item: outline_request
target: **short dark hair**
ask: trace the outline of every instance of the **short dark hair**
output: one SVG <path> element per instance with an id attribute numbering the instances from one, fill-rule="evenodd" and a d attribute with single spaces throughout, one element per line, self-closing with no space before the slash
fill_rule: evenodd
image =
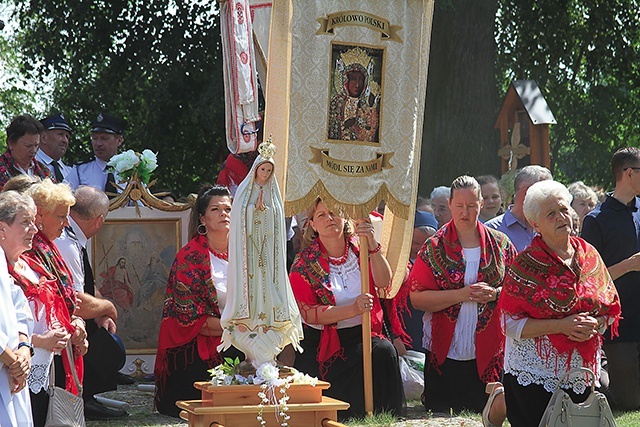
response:
<path id="1" fill-rule="evenodd" d="M 200 223 L 200 215 L 204 216 L 209 205 L 211 198 L 216 196 L 223 197 L 231 197 L 230 193 L 227 187 L 220 185 L 205 184 L 200 187 L 192 214 L 190 219 L 189 230 L 189 235 L 191 239 L 196 235 L 198 227 Z"/>
<path id="2" fill-rule="evenodd" d="M 9 143 L 15 143 L 20 138 L 26 134 L 34 135 L 44 133 L 44 128 L 40 121 L 36 120 L 33 116 L 26 114 L 14 117 L 10 124 L 6 129 L 7 141 Z"/>
<path id="3" fill-rule="evenodd" d="M 618 182 L 622 178 L 622 174 L 625 169 L 634 166 L 638 166 L 638 162 L 640 161 L 640 148 L 634 147 L 626 147 L 619 149 L 613 154 L 611 164 L 612 171 L 615 181 Z"/>
<path id="4" fill-rule="evenodd" d="M 480 186 L 482 186 L 486 184 L 494 184 L 498 186 L 499 188 L 499 183 L 496 177 L 492 175 L 488 174 L 487 175 L 483 175 L 475 177 L 476 180 Z"/>

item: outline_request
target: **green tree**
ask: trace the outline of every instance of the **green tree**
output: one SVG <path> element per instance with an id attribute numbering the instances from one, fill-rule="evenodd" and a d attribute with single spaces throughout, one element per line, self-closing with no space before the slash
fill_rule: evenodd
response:
<path id="1" fill-rule="evenodd" d="M 502 0 L 497 20 L 498 58 L 498 73 L 502 93 L 513 79 L 533 79 L 541 88 L 558 124 L 551 127 L 551 157 L 554 176 L 567 183 L 578 180 L 611 188 L 610 157 L 615 150 L 624 146 L 638 146 L 640 142 L 637 124 L 640 120 L 640 19 L 638 13 L 640 2 L 636 0 L 542 0 L 531 2 L 520 0 Z"/>
<path id="2" fill-rule="evenodd" d="M 4 152 L 6 145 L 6 133 L 5 129 L 8 125 L 12 117 L 27 112 L 34 112 L 35 97 L 33 93 L 27 89 L 29 83 L 22 77 L 19 67 L 18 50 L 16 41 L 5 33 L 0 32 L 0 70 L 3 70 L 0 79 L 0 152 Z"/>
<path id="3" fill-rule="evenodd" d="M 23 71 L 34 80 L 41 81 L 52 79 L 54 83 L 53 95 L 46 109 L 63 111 L 72 122 L 75 132 L 68 157 L 76 161 L 91 156 L 89 125 L 99 111 L 109 111 L 124 117 L 129 123 L 125 136 L 124 148 L 139 150 L 149 148 L 158 152 L 159 168 L 153 175 L 160 180 L 157 187 L 169 187 L 183 194 L 197 190 L 198 181 L 212 182 L 216 177 L 220 162 L 226 154 L 224 131 L 224 98 L 218 13 L 215 2 L 205 1 L 176 2 L 171 0 L 131 1 L 76 0 L 71 8 L 67 3 L 41 0 L 26 2 L 14 0 L 21 30 L 18 35 L 26 61 L 22 63 Z"/>

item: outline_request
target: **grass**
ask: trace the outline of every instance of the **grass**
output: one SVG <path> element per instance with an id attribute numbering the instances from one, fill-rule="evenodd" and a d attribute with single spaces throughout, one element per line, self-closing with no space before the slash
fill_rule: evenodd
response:
<path id="1" fill-rule="evenodd" d="M 117 420 L 101 421 L 87 421 L 87 427 L 125 427 L 134 426 L 167 427 L 181 425 L 186 427 L 187 422 L 165 416 L 152 411 L 153 393 L 138 391 L 135 386 L 119 386 L 119 391 L 104 393 L 105 397 L 124 401 L 129 404 L 129 417 Z M 370 418 L 352 419 L 343 424 L 352 427 L 373 427 L 452 426 L 464 426 L 473 427 L 482 425 L 480 414 L 464 412 L 453 418 L 445 418 L 431 417 L 424 410 L 420 403 L 412 400 L 408 405 L 408 413 L 405 421 L 396 419 L 388 413 L 382 413 Z M 615 419 L 618 427 L 640 427 L 640 410 L 631 412 L 614 412 Z M 503 427 L 509 427 L 509 423 L 505 422 Z M 311 426 L 290 426 L 294 427 L 313 427 Z M 259 427 L 258 422 L 255 427 Z"/>

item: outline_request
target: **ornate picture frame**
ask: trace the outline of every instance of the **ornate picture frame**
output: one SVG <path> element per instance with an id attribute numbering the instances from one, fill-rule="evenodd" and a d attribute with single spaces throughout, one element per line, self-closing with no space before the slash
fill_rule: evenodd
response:
<path id="1" fill-rule="evenodd" d="M 153 373 L 153 368 L 168 276 L 176 254 L 189 240 L 188 232 L 191 210 L 195 197 L 190 197 L 185 204 L 162 200 L 151 194 L 145 186 L 130 182 L 122 193 L 111 201 L 109 214 L 97 235 L 90 240 L 88 248 L 95 277 L 96 289 L 106 298 L 112 301 L 118 310 L 117 334 L 124 344 L 127 352 L 127 361 L 122 371 L 139 378 Z M 129 195 L 130 201 L 124 200 Z"/>

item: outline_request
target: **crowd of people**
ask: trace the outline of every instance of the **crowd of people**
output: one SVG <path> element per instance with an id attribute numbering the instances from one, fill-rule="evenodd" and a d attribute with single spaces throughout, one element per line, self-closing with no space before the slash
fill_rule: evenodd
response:
<path id="1" fill-rule="evenodd" d="M 401 416 L 406 406 L 399 360 L 410 349 L 425 352 L 423 403 L 427 412 L 448 414 L 468 410 L 482 413 L 484 426 L 500 426 L 507 418 L 512 426 L 537 426 L 558 382 L 572 367 L 591 369 L 615 409 L 640 409 L 640 314 L 636 281 L 640 280 L 640 148 L 622 148 L 611 157 L 615 190 L 602 196 L 580 181 L 564 187 L 543 166 L 531 165 L 516 171 L 512 196 L 505 194 L 495 176 L 459 176 L 448 186 L 435 187 L 428 200 L 418 199 L 409 265 L 405 271 L 393 272 L 381 249 L 371 218 L 351 220 L 331 210 L 319 196 L 296 223 L 301 233 L 287 233 L 272 161 L 258 157 L 235 203 L 230 190 L 220 184 L 201 187 L 193 209 L 189 241 L 177 254 L 168 277 L 154 372 L 156 384 L 155 407 L 162 414 L 179 417 L 176 401 L 200 398 L 192 383 L 210 378 L 208 371 L 227 357 L 243 359 L 220 322 L 248 321 L 261 325 L 262 318 L 241 315 L 244 306 L 250 314 L 261 310 L 243 302 L 231 287 L 246 273 L 250 287 L 274 284 L 273 292 L 248 289 L 249 295 L 273 298 L 275 322 L 288 321 L 278 330 L 283 342 L 305 350 L 295 355 L 285 349 L 279 360 L 333 384 L 326 394 L 351 404 L 339 419 L 364 415 L 362 315 L 370 316 L 374 410 Z M 44 426 L 47 413 L 49 380 L 75 394 L 82 392 L 87 418 L 106 419 L 126 416 L 126 412 L 103 406 L 94 395 L 116 388 L 125 353 L 116 340 L 118 310 L 97 291 L 86 250 L 88 240 L 97 234 L 108 213 L 109 196 L 118 191 L 106 164 L 123 143 L 126 121 L 101 112 L 92 124 L 93 160 L 70 167 L 62 163 L 72 129 L 60 113 L 39 121 L 28 115 L 16 117 L 7 129 L 7 150 L 0 159 L 0 368 L 0 424 L 10 426 Z M 587 376 L 574 375 L 561 385 L 575 401 L 585 400 L 590 390 Z M 390 285 L 394 273 L 406 277 L 398 295 L 392 300 L 380 298 L 378 290 Z M 230 239 L 245 256 L 247 265 L 229 265 Z M 359 239 L 367 240 L 368 272 L 361 269 Z M 298 249 L 287 274 L 283 248 Z M 232 210 L 248 223 L 234 229 Z M 360 292 L 362 274 L 369 276 L 369 292 Z M 300 244 L 285 244 L 290 236 L 301 236 Z M 283 258 L 271 261 L 266 253 L 279 253 Z M 233 308 L 225 319 L 225 305 Z M 286 281 L 292 289 L 279 288 Z M 261 355 L 247 354 L 249 361 Z"/>

